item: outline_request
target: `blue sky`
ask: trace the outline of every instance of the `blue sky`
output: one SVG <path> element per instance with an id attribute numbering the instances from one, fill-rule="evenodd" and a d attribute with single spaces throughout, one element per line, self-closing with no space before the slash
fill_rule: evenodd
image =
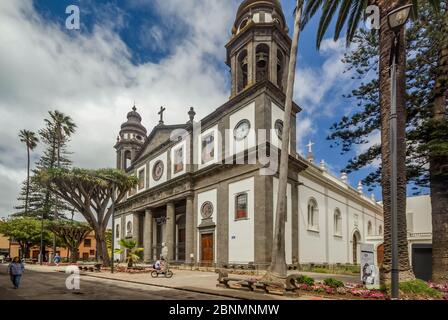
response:
<path id="1" fill-rule="evenodd" d="M 8 215 L 15 202 L 20 183 L 25 177 L 26 154 L 17 139 L 17 132 L 24 127 L 38 131 L 47 110 L 56 108 L 71 115 L 80 127 L 71 144 L 75 166 L 96 167 L 114 166 L 113 143 L 127 112 L 135 100 L 145 126 L 149 129 L 157 122 L 155 115 L 161 104 L 167 107 L 167 123 L 186 122 L 188 107 L 193 105 L 201 118 L 228 100 L 229 94 L 229 71 L 224 62 L 225 52 L 224 44 L 228 41 L 239 0 L 77 0 L 2 0 L 0 6 L 0 66 L 2 73 L 0 80 L 0 152 L 10 155 L 0 160 L 1 189 L 3 193 L 0 197 L 0 216 Z M 330 149 L 330 142 L 326 140 L 331 125 L 354 108 L 354 103 L 342 97 L 354 86 L 349 75 L 343 73 L 344 67 L 340 60 L 346 49 L 344 39 L 337 43 L 332 41 L 331 31 L 318 53 L 315 47 L 315 35 L 318 19 L 314 18 L 301 35 L 295 95 L 295 100 L 304 109 L 298 120 L 298 152 L 305 154 L 305 144 L 311 139 L 314 143 L 314 154 L 317 163 L 323 158 L 337 176 L 350 157 L 360 150 L 355 148 L 351 154 L 341 156 L 338 148 Z M 72 4 L 78 5 L 81 12 L 81 31 L 65 30 L 66 7 Z M 291 30 L 292 26 L 294 0 L 282 0 L 283 9 Z M 350 182 L 354 187 L 372 168 L 349 175 Z M 375 193 L 377 199 L 382 198 L 378 188 Z M 378 142 L 378 136 L 372 138 L 372 142 Z M 32 160 L 38 158 L 39 149 Z"/>

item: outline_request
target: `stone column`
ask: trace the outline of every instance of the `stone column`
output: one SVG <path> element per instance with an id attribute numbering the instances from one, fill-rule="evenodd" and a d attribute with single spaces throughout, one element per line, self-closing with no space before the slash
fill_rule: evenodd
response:
<path id="1" fill-rule="evenodd" d="M 145 209 L 144 230 L 143 240 L 144 254 L 144 261 L 147 262 L 151 262 L 152 258 L 153 234 L 153 214 L 151 210 L 147 209 L 146 211 Z"/>
<path id="2" fill-rule="evenodd" d="M 132 231 L 133 241 L 134 239 L 137 243 L 137 246 L 139 246 L 141 241 L 140 236 L 140 223 L 139 219 L 140 217 L 139 213 L 135 212 L 133 214 L 133 226 Z"/>
<path id="3" fill-rule="evenodd" d="M 188 196 L 186 200 L 186 227 L 185 231 L 186 233 L 185 238 L 186 236 L 185 245 L 185 256 L 186 262 L 191 262 L 190 254 L 194 253 L 193 242 L 194 244 L 194 229 L 195 231 L 194 224 L 194 197 L 192 196 Z"/>
<path id="4" fill-rule="evenodd" d="M 167 218 L 166 227 L 166 245 L 168 249 L 168 253 L 167 255 L 168 261 L 172 261 L 174 260 L 175 252 L 175 227 L 176 223 L 175 218 L 175 206 L 173 202 L 169 202 L 168 204 L 167 202 L 166 213 Z"/>

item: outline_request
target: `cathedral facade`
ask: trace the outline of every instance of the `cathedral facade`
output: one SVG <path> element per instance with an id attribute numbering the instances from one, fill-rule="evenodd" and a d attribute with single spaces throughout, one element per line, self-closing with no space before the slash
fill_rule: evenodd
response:
<path id="1" fill-rule="evenodd" d="M 160 121 L 148 135 L 136 107 L 128 113 L 126 122 L 122 124 L 115 148 L 117 152 L 117 168 L 137 176 L 139 183 L 116 208 L 113 222 L 115 247 L 120 239 L 134 239 L 144 250 L 144 261 L 151 262 L 160 257 L 163 245 L 168 248 L 167 259 L 173 263 L 189 263 L 221 266 L 231 264 L 254 264 L 262 267 L 268 265 L 271 258 L 278 184 L 278 160 L 280 152 L 289 152 L 289 168 L 287 194 L 287 213 L 285 231 L 287 263 L 360 263 L 360 243 L 382 235 L 383 224 L 382 207 L 373 200 L 363 195 L 361 186 L 356 190 L 349 186 L 344 175 L 341 180 L 328 173 L 324 164 L 315 165 L 311 150 L 306 159 L 296 153 L 296 116 L 302 109 L 294 103 L 292 112 L 290 145 L 284 146 L 281 141 L 287 72 L 291 42 L 282 8 L 277 0 L 244 0 L 238 9 L 230 40 L 226 46 L 228 65 L 231 71 L 231 97 L 227 102 L 198 122 L 193 109 L 186 110 L 185 124 L 169 125 L 164 123 L 163 116 L 164 109 L 160 109 Z M 115 254 L 115 259 L 124 258 Z"/>

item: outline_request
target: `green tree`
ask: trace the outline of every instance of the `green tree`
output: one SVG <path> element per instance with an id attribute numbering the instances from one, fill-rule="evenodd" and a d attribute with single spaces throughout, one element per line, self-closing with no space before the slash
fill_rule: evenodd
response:
<path id="1" fill-rule="evenodd" d="M 35 219 L 27 218 L 16 218 L 8 220 L 0 225 L 0 233 L 18 242 L 21 248 L 22 258 L 29 258 L 29 249 L 33 246 L 39 244 L 41 235 L 40 221 Z M 44 237 L 47 242 L 51 236 L 48 232 L 44 232 Z"/>
<path id="2" fill-rule="evenodd" d="M 380 14 L 379 47 L 379 92 L 381 131 L 381 179 L 384 213 L 384 247 L 385 251 L 383 267 L 383 280 L 390 278 L 391 264 L 391 183 L 391 167 L 389 118 L 390 112 L 390 97 L 391 93 L 389 69 L 391 46 L 394 35 L 387 22 L 387 14 L 397 7 L 413 2 L 414 6 L 414 15 L 417 11 L 417 4 L 430 2 L 434 7 L 439 8 L 439 0 L 418 1 L 398 0 L 345 0 L 341 1 L 325 0 L 309 0 L 304 12 L 304 24 L 322 7 L 322 12 L 317 33 L 317 47 L 319 48 L 322 40 L 334 16 L 338 13 L 335 30 L 334 39 L 338 39 L 344 26 L 347 25 L 346 39 L 348 44 L 352 42 L 366 9 L 369 4 L 379 6 Z M 397 136 L 397 212 L 398 234 L 398 256 L 401 281 L 412 280 L 414 276 L 410 267 L 407 243 L 406 208 L 406 115 L 406 83 L 405 68 L 406 64 L 405 39 L 404 27 L 400 32 L 398 45 L 400 52 L 397 63 Z"/>
<path id="3" fill-rule="evenodd" d="M 117 243 L 123 248 L 115 249 L 115 253 L 121 254 L 125 254 L 126 258 L 127 266 L 130 268 L 132 268 L 135 262 L 141 259 L 141 252 L 143 252 L 144 248 L 138 248 L 137 246 L 137 242 L 133 240 L 122 239 Z"/>
<path id="4" fill-rule="evenodd" d="M 30 189 L 30 151 L 34 150 L 37 146 L 37 144 L 39 140 L 35 133 L 31 131 L 27 130 L 21 130 L 19 134 L 20 141 L 24 143 L 25 143 L 27 150 L 27 174 L 25 196 L 25 216 L 29 215 L 28 214 L 29 195 Z"/>
<path id="5" fill-rule="evenodd" d="M 78 249 L 81 244 L 84 240 L 89 234 L 93 229 L 86 223 L 76 221 L 60 220 L 55 220 L 48 223 L 48 229 L 52 231 L 58 238 L 63 245 L 70 251 L 70 262 L 74 263 L 79 259 Z"/>
<path id="6" fill-rule="evenodd" d="M 55 169 L 44 170 L 39 173 L 38 180 L 41 185 L 48 186 L 53 193 L 77 209 L 83 216 L 95 232 L 96 242 L 97 240 L 98 253 L 105 266 L 110 266 L 110 257 L 107 249 L 106 236 L 106 230 L 110 219 L 113 215 L 113 210 L 114 206 L 110 206 L 112 199 L 117 203 L 121 201 L 129 190 L 136 186 L 139 180 L 134 176 L 128 176 L 120 170 L 110 169 L 89 170 L 85 169 L 67 169 L 53 168 Z"/>
<path id="7" fill-rule="evenodd" d="M 413 21 L 406 35 L 407 51 L 406 85 L 407 89 L 406 106 L 407 155 L 406 164 L 408 182 L 412 182 L 419 186 L 429 186 L 431 190 L 434 247 L 433 256 L 433 280 L 439 280 L 448 273 L 447 254 L 448 250 L 447 213 L 448 204 L 447 175 L 443 168 L 448 162 L 448 133 L 446 117 L 446 94 L 448 87 L 446 79 L 447 71 L 447 12 L 445 3 L 439 13 L 426 6 L 420 7 L 418 18 Z M 378 36 L 375 32 L 360 31 L 354 37 L 355 48 L 345 56 L 344 61 L 355 74 L 354 78 L 361 83 L 348 97 L 357 101 L 357 106 L 361 108 L 333 125 L 329 138 L 341 146 L 343 153 L 350 151 L 354 145 L 369 143 L 369 138 L 381 129 L 381 122 L 379 102 L 378 70 L 379 48 Z M 348 162 L 346 170 L 350 172 L 364 167 L 381 158 L 381 145 L 374 145 Z M 381 168 L 364 178 L 364 182 L 372 187 L 381 182 Z M 436 156 L 439 170 L 434 168 L 431 155 Z"/>

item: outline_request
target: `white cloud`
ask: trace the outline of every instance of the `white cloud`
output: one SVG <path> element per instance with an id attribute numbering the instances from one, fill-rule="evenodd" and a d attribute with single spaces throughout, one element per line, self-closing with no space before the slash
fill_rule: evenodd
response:
<path id="1" fill-rule="evenodd" d="M 57 109 L 72 116 L 79 128 L 70 145 L 75 166 L 90 167 L 114 166 L 115 157 L 113 147 L 118 130 L 135 99 L 145 126 L 150 130 L 157 120 L 155 114 L 161 105 L 167 106 L 166 123 L 183 123 L 188 120 L 187 111 L 190 106 L 194 106 L 200 119 L 228 99 L 228 78 L 217 66 L 216 61 L 223 61 L 225 54 L 224 45 L 227 40 L 234 12 L 235 0 L 232 7 L 222 1 L 199 1 L 159 0 L 152 2 L 164 21 L 178 22 L 188 30 L 187 35 L 173 44 L 170 54 L 157 63 L 133 64 L 130 50 L 110 25 L 95 25 L 90 33 L 67 32 L 58 25 L 44 20 L 34 11 L 31 0 L 1 0 L 0 5 L 0 149 L 1 178 L 0 216 L 10 214 L 21 182 L 25 177 L 26 154 L 24 146 L 19 143 L 17 136 L 19 130 L 25 128 L 37 131 L 43 124 L 42 120 L 49 109 Z M 141 5 L 148 5 L 149 1 L 133 1 Z M 126 25 L 126 21 L 120 20 L 118 27 Z M 163 39 L 155 30 L 152 35 Z"/>

